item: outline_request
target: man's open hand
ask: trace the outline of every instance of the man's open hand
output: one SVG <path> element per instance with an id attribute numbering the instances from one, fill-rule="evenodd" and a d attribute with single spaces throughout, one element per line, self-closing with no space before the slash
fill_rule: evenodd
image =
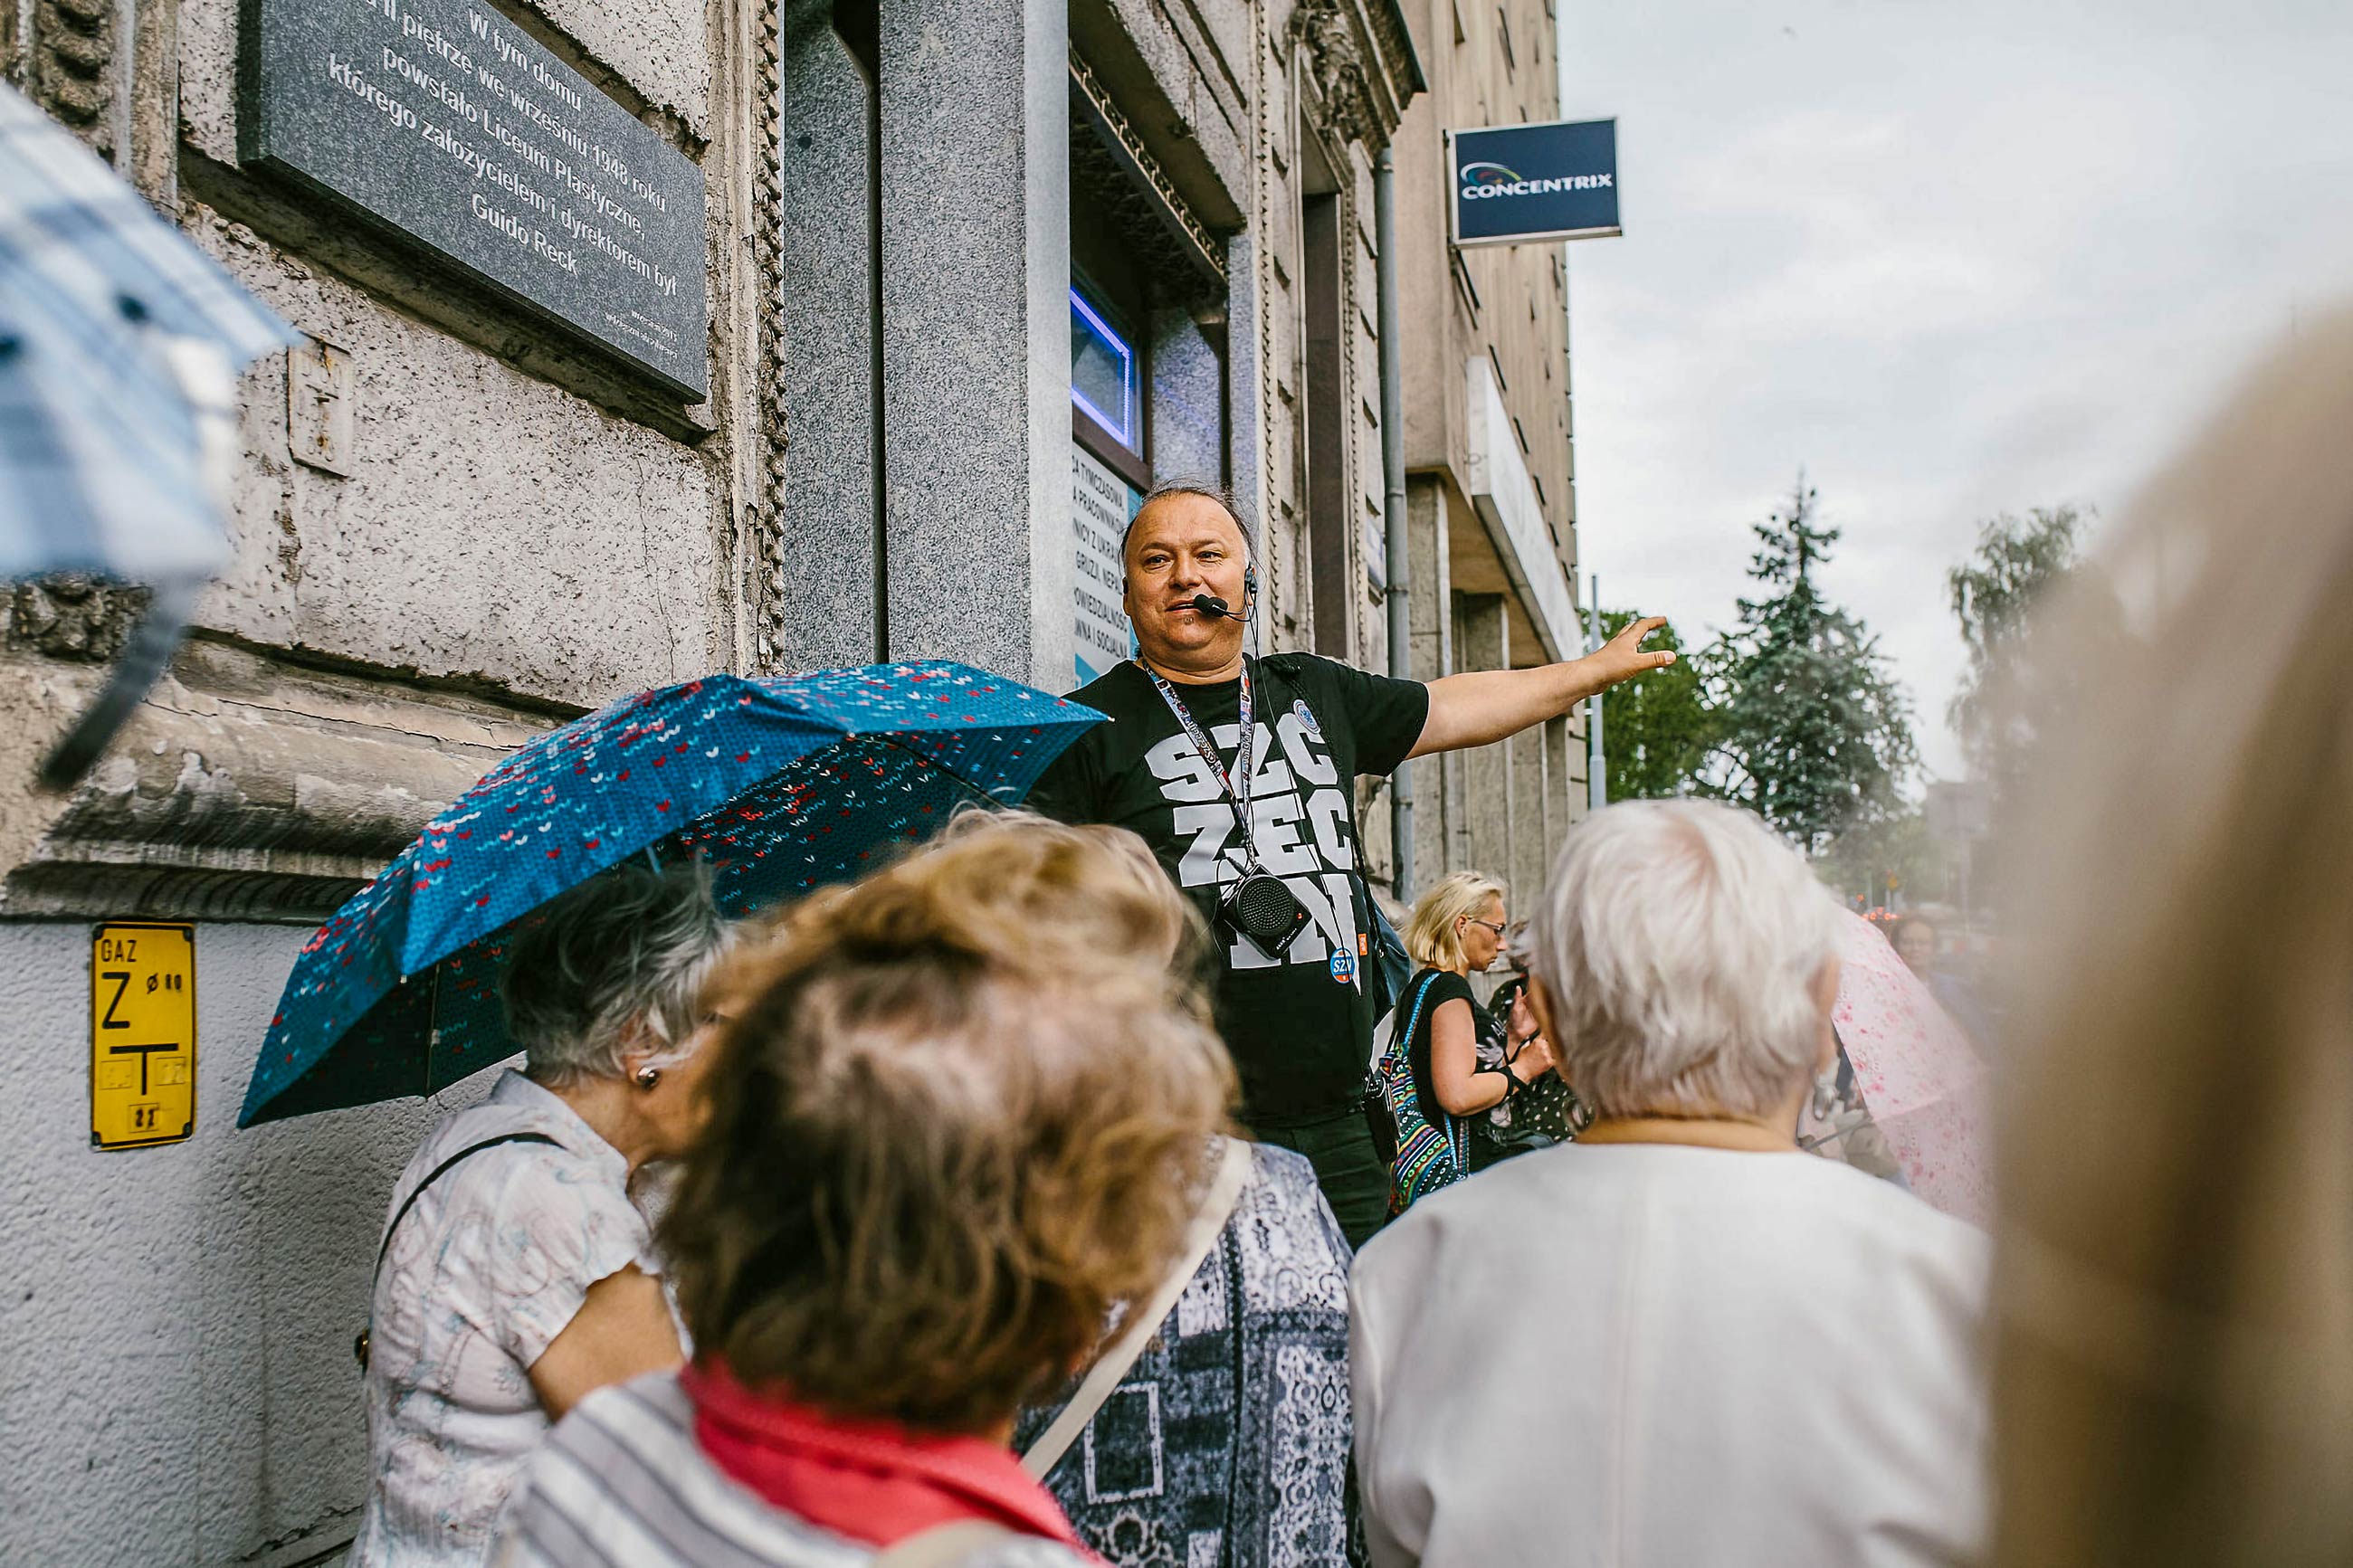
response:
<path id="1" fill-rule="evenodd" d="M 1460 672 L 1429 683 L 1430 709 L 1412 756 L 1492 743 L 1538 722 L 1564 716 L 1576 703 L 1640 674 L 1673 664 L 1678 655 L 1669 650 L 1645 650 L 1639 646 L 1647 636 L 1667 625 L 1663 617 L 1651 616 L 1634 621 L 1598 650 L 1576 659 L 1529 668 Z"/>
<path id="2" fill-rule="evenodd" d="M 1595 652 L 1578 662 L 1588 667 L 1593 691 L 1604 690 L 1639 674 L 1674 664 L 1678 657 L 1672 650 L 1644 650 L 1640 646 L 1643 639 L 1667 624 L 1663 616 L 1648 616 L 1633 621 Z"/>

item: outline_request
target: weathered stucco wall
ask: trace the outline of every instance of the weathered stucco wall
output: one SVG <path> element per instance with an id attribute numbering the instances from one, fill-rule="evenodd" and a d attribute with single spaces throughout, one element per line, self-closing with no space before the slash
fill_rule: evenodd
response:
<path id="1" fill-rule="evenodd" d="M 347 352 L 358 384 L 353 474 L 347 479 L 293 463 L 287 454 L 284 361 L 266 358 L 248 377 L 244 432 L 249 454 L 230 529 L 237 556 L 199 610 L 202 623 L 264 645 L 309 650 L 427 676 L 469 676 L 521 695 L 590 707 L 635 687 L 688 678 L 729 662 L 733 619 L 714 476 L 703 452 L 614 415 L 391 309 L 365 292 L 259 239 L 250 229 L 195 205 L 193 232 L 287 320 Z"/>
<path id="2" fill-rule="evenodd" d="M 0 1045 L 8 1064 L 8 1093 L 0 1097 L 0 1146 L 10 1153 L 10 1199 L 0 1206 L 0 1255 L 10 1259 L 0 1326 L 0 1563 L 176 1566 L 300 1561 L 350 1532 L 364 1491 L 365 1435 L 351 1341 L 365 1316 L 368 1277 L 386 1192 L 438 1110 L 420 1101 L 319 1116 L 241 1132 L 232 1128 L 250 1064 L 303 932 L 285 928 L 206 922 L 197 930 L 198 1133 L 185 1144 L 107 1153 L 89 1148 L 89 968 L 86 928 L 68 924 L 0 926 Z M 463 1103 L 481 1090 L 473 1081 L 447 1090 L 440 1104 Z"/>
<path id="3" fill-rule="evenodd" d="M 354 1527 L 366 1486 L 365 1432 L 352 1352 L 389 1187 L 432 1118 L 482 1089 L 238 1131 L 233 1125 L 258 1047 L 306 928 L 504 752 L 567 713 L 635 689 L 745 663 L 755 614 L 745 562 L 770 513 L 754 220 L 765 62 L 751 0 L 491 0 L 705 172 L 712 395 L 691 408 L 348 216 L 251 178 L 237 167 L 237 0 L 123 0 L 122 5 L 16 6 L 0 29 L 0 72 L 106 155 L 264 301 L 348 355 L 354 420 L 343 476 L 290 459 L 285 361 L 266 357 L 243 380 L 242 456 L 228 521 L 235 558 L 198 606 L 195 637 L 80 791 L 60 801 L 25 789 L 41 751 L 103 673 L 88 654 L 121 630 L 121 595 L 0 602 L 0 1140 L 12 1173 L 0 1226 L 0 1563 L 292 1566 L 338 1547 Z M 197 918 L 198 1109 L 186 1143 L 110 1153 L 90 1148 L 90 918 Z"/>
<path id="4" fill-rule="evenodd" d="M 188 182 L 231 210 L 190 198 L 183 221 L 199 241 L 289 321 L 349 354 L 357 404 L 349 478 L 299 465 L 289 458 L 283 360 L 270 356 L 247 376 L 244 434 L 248 449 L 230 528 L 237 556 L 199 613 L 202 623 L 267 646 L 305 649 L 417 675 L 468 677 L 531 697 L 590 707 L 632 686 L 682 678 L 729 663 L 736 637 L 723 440 L 684 440 L 602 407 L 591 383 L 570 388 L 517 366 L 505 340 L 546 336 L 510 311 L 490 307 L 476 331 L 450 331 L 356 282 L 396 262 L 339 219 L 316 235 L 267 192 L 216 174 Z M 690 151 L 709 121 L 705 6 L 574 0 L 543 8 L 574 58 L 682 124 Z M 186 0 L 180 12 L 182 106 L 189 147 L 218 164 L 237 160 L 235 0 Z"/>

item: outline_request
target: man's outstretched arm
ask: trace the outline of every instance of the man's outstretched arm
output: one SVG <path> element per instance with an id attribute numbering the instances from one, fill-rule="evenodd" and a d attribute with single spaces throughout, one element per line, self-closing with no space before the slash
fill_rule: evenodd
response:
<path id="1" fill-rule="evenodd" d="M 1577 702 L 1642 672 L 1673 664 L 1677 656 L 1672 651 L 1644 651 L 1639 645 L 1649 634 L 1665 625 L 1664 617 L 1647 617 L 1633 622 L 1597 651 L 1576 659 L 1526 669 L 1463 672 L 1429 683 L 1430 708 L 1420 736 L 1409 755 L 1416 756 L 1485 744 L 1506 738 L 1535 723 L 1565 714 Z"/>

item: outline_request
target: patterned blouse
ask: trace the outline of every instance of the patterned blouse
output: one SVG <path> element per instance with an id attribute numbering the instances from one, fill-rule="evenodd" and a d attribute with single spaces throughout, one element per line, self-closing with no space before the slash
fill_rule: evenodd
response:
<path id="1" fill-rule="evenodd" d="M 1215 1247 L 1138 1361 L 1045 1480 L 1089 1546 L 1118 1568 L 1324 1568 L 1363 1560 L 1348 1479 L 1351 1441 L 1346 1281 L 1352 1254 L 1304 1157 L 1257 1144 L 1250 1181 Z M 1017 1429 L 1016 1450 L 1026 1448 L 1050 1424 L 1060 1404 L 1027 1412 Z"/>
<path id="2" fill-rule="evenodd" d="M 554 1094 L 510 1069 L 482 1103 L 447 1118 L 431 1132 L 394 1188 L 388 1216 L 441 1162 L 475 1143 L 516 1133 L 536 1133 L 553 1142 L 508 1142 L 468 1155 L 427 1186 L 392 1236 L 374 1291 L 365 1394 L 373 1474 L 350 1568 L 473 1568 L 488 1560 L 493 1526 L 519 1469 L 550 1428 L 527 1372 L 578 1311 L 589 1286 L 630 1264 L 658 1273 L 646 1220 L 628 1197 L 628 1163 Z"/>

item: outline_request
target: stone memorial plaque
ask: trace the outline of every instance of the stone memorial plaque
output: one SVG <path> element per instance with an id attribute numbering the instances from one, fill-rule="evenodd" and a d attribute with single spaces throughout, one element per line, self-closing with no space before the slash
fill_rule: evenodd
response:
<path id="1" fill-rule="evenodd" d="M 248 0 L 241 157 L 337 198 L 650 374 L 672 392 L 699 402 L 708 395 L 705 184 L 702 168 L 489 5 L 470 0 Z"/>

